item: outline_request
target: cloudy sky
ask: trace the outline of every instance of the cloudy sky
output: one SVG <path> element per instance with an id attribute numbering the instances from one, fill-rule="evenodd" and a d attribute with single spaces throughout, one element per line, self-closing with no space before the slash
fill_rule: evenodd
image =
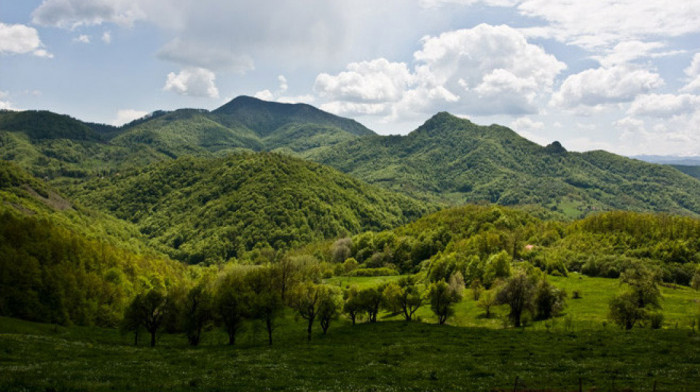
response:
<path id="1" fill-rule="evenodd" d="M 557 139 L 570 150 L 604 149 L 622 154 L 700 155 L 700 0 L 256 0 L 0 0 L 0 109 L 47 109 L 88 121 L 121 124 L 155 110 L 188 107 L 213 109 L 241 94 L 284 102 L 305 102 L 342 116 L 352 117 L 382 134 L 406 134 L 438 111 L 448 111 L 481 124 L 502 123 L 541 145 Z"/>

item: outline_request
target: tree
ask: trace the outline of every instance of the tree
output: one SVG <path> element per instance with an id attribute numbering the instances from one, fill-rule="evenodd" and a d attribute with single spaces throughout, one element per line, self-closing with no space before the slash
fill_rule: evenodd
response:
<path id="1" fill-rule="evenodd" d="M 164 294 L 155 288 L 144 294 L 137 295 L 130 304 L 125 315 L 124 325 L 129 326 L 132 330 L 136 331 L 137 326 L 141 326 L 151 334 L 150 346 L 154 347 L 156 343 L 156 334 L 162 323 L 167 313 L 167 309 L 168 299 Z"/>
<path id="2" fill-rule="evenodd" d="M 369 321 L 372 323 L 377 321 L 377 317 L 380 307 L 383 302 L 383 297 L 382 295 L 384 287 L 383 285 L 364 289 L 358 292 L 358 299 L 360 306 L 363 311 L 367 312 Z"/>
<path id="3" fill-rule="evenodd" d="M 345 300 L 343 305 L 342 312 L 348 315 L 350 318 L 353 326 L 355 325 L 357 316 L 363 311 L 363 308 L 357 287 L 353 286 L 344 293 Z"/>
<path id="4" fill-rule="evenodd" d="M 351 256 L 353 243 L 351 238 L 346 237 L 337 240 L 333 244 L 331 248 L 332 258 L 335 263 L 342 263 Z"/>
<path id="5" fill-rule="evenodd" d="M 491 317 L 491 307 L 497 305 L 496 297 L 493 290 L 484 291 L 476 305 L 485 311 L 484 317 L 489 318 Z"/>
<path id="6" fill-rule="evenodd" d="M 235 335 L 241 327 L 243 322 L 250 314 L 251 310 L 249 305 L 251 301 L 250 293 L 244 283 L 243 276 L 234 272 L 224 277 L 220 283 L 214 299 L 214 307 L 218 319 L 223 325 L 225 330 L 229 337 L 229 345 L 235 345 Z"/>
<path id="7" fill-rule="evenodd" d="M 182 315 L 183 327 L 187 338 L 190 345 L 197 346 L 200 341 L 203 328 L 212 318 L 212 297 L 210 292 L 207 288 L 205 282 L 200 282 L 188 292 L 185 302 Z"/>
<path id="8" fill-rule="evenodd" d="M 430 299 L 431 309 L 438 318 L 438 323 L 441 325 L 445 323 L 448 318 L 454 314 L 454 305 L 461 300 L 461 290 L 457 290 L 449 285 L 443 280 L 432 283 L 428 291 L 428 298 Z"/>
<path id="9" fill-rule="evenodd" d="M 537 285 L 535 292 L 534 304 L 535 310 L 535 318 L 538 320 L 544 320 L 558 315 L 562 311 L 565 306 L 565 299 L 567 295 L 565 291 L 557 288 L 551 284 L 549 282 L 545 277 Z"/>
<path id="10" fill-rule="evenodd" d="M 383 293 L 384 299 L 389 308 L 393 309 L 397 309 L 401 311 L 406 321 L 411 321 L 415 312 L 422 306 L 423 302 L 422 296 L 415 283 L 415 279 L 409 276 L 401 278 L 397 283 L 390 283 L 385 289 Z"/>
<path id="11" fill-rule="evenodd" d="M 141 294 L 138 294 L 127 307 L 125 311 L 124 316 L 120 324 L 120 330 L 124 332 L 134 332 L 134 345 L 137 346 L 138 342 L 139 332 L 143 329 L 140 317 L 140 313 L 139 308 L 142 301 Z"/>
<path id="12" fill-rule="evenodd" d="M 520 272 L 505 281 L 504 285 L 500 288 L 496 295 L 496 304 L 505 304 L 510 307 L 510 311 L 508 317 L 511 323 L 516 327 L 520 327 L 522 314 L 526 311 L 533 311 L 533 302 L 535 287 L 534 279 L 528 276 L 524 272 Z"/>
<path id="13" fill-rule="evenodd" d="M 275 328 L 275 322 L 284 307 L 279 291 L 275 289 L 274 281 L 275 277 L 274 271 L 269 267 L 258 267 L 245 275 L 246 285 L 251 292 L 250 309 L 250 314 L 252 318 L 263 321 L 267 330 L 269 345 L 272 345 L 272 335 Z"/>
<path id="14" fill-rule="evenodd" d="M 473 299 L 476 301 L 479 301 L 481 295 L 484 289 L 484 288 L 479 279 L 473 279 L 470 285 L 472 292 Z"/>
<path id="15" fill-rule="evenodd" d="M 326 334 L 332 320 L 335 320 L 338 316 L 342 304 L 342 300 L 336 288 L 324 285 L 320 298 L 318 313 L 318 316 L 324 336 Z"/>
<path id="16" fill-rule="evenodd" d="M 307 282 L 299 285 L 294 289 L 290 303 L 292 307 L 303 319 L 307 320 L 307 337 L 308 341 L 311 341 L 312 333 L 312 325 L 318 313 L 319 309 L 321 293 L 321 285 L 318 285 L 311 282 Z"/>
<path id="17" fill-rule="evenodd" d="M 629 330 L 639 321 L 646 320 L 649 316 L 649 310 L 661 308 L 660 304 L 661 294 L 658 288 L 657 283 L 659 279 L 658 275 L 647 267 L 640 264 L 633 264 L 620 275 L 620 282 L 627 285 L 627 289 L 622 293 L 612 299 L 609 304 L 609 318 L 614 322 L 624 328 Z"/>
<path id="18" fill-rule="evenodd" d="M 506 278 L 511 276 L 511 256 L 505 250 L 489 257 L 486 263 L 484 274 L 484 284 L 489 287 L 499 278 Z"/>
<path id="19" fill-rule="evenodd" d="M 614 322 L 627 330 L 632 329 L 635 323 L 645 318 L 646 314 L 645 310 L 639 307 L 633 293 L 628 291 L 621 294 L 613 298 L 609 303 L 609 312 L 608 317 Z"/>

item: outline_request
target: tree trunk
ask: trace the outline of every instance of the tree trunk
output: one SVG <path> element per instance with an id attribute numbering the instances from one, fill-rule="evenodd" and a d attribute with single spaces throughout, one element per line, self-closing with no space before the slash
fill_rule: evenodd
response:
<path id="1" fill-rule="evenodd" d="M 235 344 L 235 332 L 231 333 L 231 332 L 228 333 L 229 337 L 229 342 L 228 344 L 232 346 L 233 345 Z"/>
<path id="2" fill-rule="evenodd" d="M 138 330 L 134 331 L 134 345 L 137 346 L 138 346 Z"/>
<path id="3" fill-rule="evenodd" d="M 307 334 L 307 341 L 309 341 L 310 343 L 312 336 L 312 326 L 314 319 L 313 317 L 312 317 L 308 319 Z"/>
<path id="4" fill-rule="evenodd" d="M 150 332 L 151 336 L 150 346 L 153 347 L 155 347 L 156 343 L 156 331 L 154 330 Z"/>
<path id="5" fill-rule="evenodd" d="M 266 321 L 266 325 L 268 333 L 268 338 L 269 344 L 271 347 L 272 343 L 272 320 L 268 319 Z"/>

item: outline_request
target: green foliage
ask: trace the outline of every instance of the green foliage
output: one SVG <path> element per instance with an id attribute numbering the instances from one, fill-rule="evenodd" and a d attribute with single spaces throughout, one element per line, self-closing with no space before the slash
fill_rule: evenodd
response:
<path id="1" fill-rule="evenodd" d="M 462 299 L 463 284 L 461 287 L 456 287 L 448 284 L 443 280 L 431 284 L 428 289 L 427 296 L 429 298 L 431 309 L 438 319 L 438 324 L 443 325 L 450 316 L 454 315 L 454 305 Z"/>
<path id="2" fill-rule="evenodd" d="M 499 289 L 496 295 L 496 304 L 508 305 L 510 309 L 508 316 L 510 323 L 516 328 L 520 327 L 523 314 L 525 311 L 533 313 L 535 310 L 535 305 L 534 300 L 537 281 L 533 276 L 529 276 L 523 270 L 508 278 Z"/>
<path id="3" fill-rule="evenodd" d="M 651 315 L 650 310 L 661 309 L 660 302 L 661 294 L 657 284 L 658 280 L 658 276 L 651 270 L 647 266 L 635 264 L 622 273 L 620 280 L 620 284 L 626 284 L 627 288 L 624 292 L 611 300 L 609 307 L 609 318 L 622 327 L 629 330 L 638 322 L 642 322 L 650 319 Z M 652 323 L 657 323 L 660 321 L 656 320 Z"/>
<path id="4" fill-rule="evenodd" d="M 600 151 L 585 153 L 569 153 L 557 143 L 542 147 L 519 136 L 509 129 L 498 125 L 480 126 L 446 113 L 438 113 L 417 129 L 405 136 L 371 136 L 348 141 L 310 154 L 311 159 L 332 166 L 372 184 L 376 184 L 423 199 L 445 202 L 453 205 L 468 202 L 485 202 L 506 205 L 538 205 L 561 217 L 575 218 L 600 210 L 620 209 L 642 211 L 660 211 L 696 215 L 700 214 L 700 182 L 670 167 L 645 163 Z"/>
<path id="5" fill-rule="evenodd" d="M 211 160 L 184 158 L 151 166 L 139 171 L 87 182 L 73 195 L 81 202 L 135 223 L 143 233 L 163 246 L 173 258 L 191 263 L 227 261 L 232 258 L 254 258 L 255 249 L 283 250 L 312 242 L 367 230 L 380 230 L 390 228 L 417 218 L 427 211 L 425 204 L 366 185 L 332 169 L 278 154 L 261 153 L 232 155 L 226 158 Z"/>

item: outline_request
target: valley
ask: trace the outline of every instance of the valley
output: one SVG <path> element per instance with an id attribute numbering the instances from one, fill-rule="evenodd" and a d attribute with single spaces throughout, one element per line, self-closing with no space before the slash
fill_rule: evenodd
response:
<path id="1" fill-rule="evenodd" d="M 698 390 L 700 354 L 700 184 L 693 169 L 648 163 L 602 151 L 570 152 L 557 141 L 543 147 L 500 125 L 482 126 L 442 111 L 405 136 L 380 136 L 359 123 L 307 105 L 268 102 L 241 96 L 215 110 L 186 109 L 156 112 L 120 127 L 90 123 L 46 111 L 0 111 L 0 353 L 0 389 L 8 391 L 133 390 L 153 389 L 188 390 L 513 390 L 513 383 L 525 390 L 575 391 L 581 381 L 587 390 Z"/>

